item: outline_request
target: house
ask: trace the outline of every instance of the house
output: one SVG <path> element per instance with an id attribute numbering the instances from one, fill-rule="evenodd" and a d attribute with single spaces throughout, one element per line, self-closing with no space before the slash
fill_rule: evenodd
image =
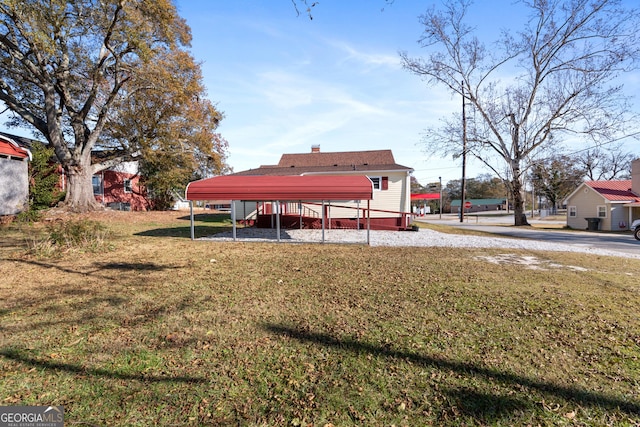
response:
<path id="1" fill-rule="evenodd" d="M 371 180 L 374 192 L 373 198 L 370 202 L 370 224 L 372 229 L 385 229 L 392 230 L 405 229 L 409 227 L 411 211 L 410 176 L 413 169 L 396 163 L 391 150 L 352 151 L 348 152 L 320 152 L 320 146 L 314 145 L 309 153 L 283 154 L 277 165 L 267 165 L 233 174 L 237 176 L 346 175 L 365 175 Z M 301 226 L 316 227 L 322 216 L 323 204 L 305 201 L 305 203 L 281 203 L 279 207 L 274 205 L 273 201 L 258 202 L 238 201 L 235 205 L 236 213 L 246 221 L 256 222 L 259 227 L 269 227 L 272 223 L 269 217 L 277 209 L 283 214 L 290 217 L 290 223 L 283 224 L 290 227 Z M 352 200 L 331 202 L 327 212 L 330 227 L 349 228 L 359 228 L 365 216 L 363 210 L 367 206 L 359 201 Z"/>
<path id="2" fill-rule="evenodd" d="M 99 172 L 92 177 L 93 190 L 95 199 L 106 207 L 117 210 L 136 211 L 145 211 L 151 209 L 151 204 L 147 197 L 146 189 L 141 185 L 138 165 L 138 161 L 130 161 L 121 163 L 109 169 Z M 94 155 L 100 155 L 94 152 Z"/>
<path id="3" fill-rule="evenodd" d="M 30 147 L 38 141 L 6 133 L 0 132 L 0 215 L 12 215 L 21 212 L 29 199 L 29 178 L 28 161 L 31 156 Z M 147 210 L 151 207 L 145 190 L 140 184 L 140 177 L 137 161 L 123 163 L 96 174 L 92 177 L 93 189 L 95 199 L 106 207 L 122 210 Z M 66 179 L 63 169 L 59 168 L 60 177 L 59 182 L 59 187 L 63 192 L 66 187 Z M 97 162 L 105 156 L 104 152 L 97 151 L 92 154 Z"/>
<path id="4" fill-rule="evenodd" d="M 616 231 L 627 230 L 634 219 L 640 218 L 640 158 L 632 161 L 632 180 L 586 181 L 563 200 L 567 207 L 567 227 L 575 229 L 588 229 L 608 231 Z"/>
<path id="5" fill-rule="evenodd" d="M 468 199 L 467 201 L 471 203 L 471 207 L 464 210 L 469 213 L 476 212 L 483 212 L 501 210 L 507 210 L 507 202 L 506 198 L 488 198 L 486 199 Z M 452 200 L 451 205 L 451 213 L 459 213 L 460 211 L 461 202 L 458 198 L 457 200 Z"/>
<path id="6" fill-rule="evenodd" d="M 20 144 L 16 139 L 0 133 L 0 215 L 14 215 L 23 211 L 28 202 L 29 194 L 29 161 L 31 158 L 31 153 L 27 146 Z"/>

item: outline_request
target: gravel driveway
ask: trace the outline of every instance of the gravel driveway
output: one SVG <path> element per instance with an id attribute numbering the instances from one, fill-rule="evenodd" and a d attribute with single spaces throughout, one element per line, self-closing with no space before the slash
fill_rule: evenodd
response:
<path id="1" fill-rule="evenodd" d="M 572 252 L 579 252 L 597 255 L 614 256 L 640 259 L 640 254 L 626 253 L 617 251 L 595 248 L 589 245 L 569 244 L 563 244 L 555 242 L 546 242 L 530 239 L 504 238 L 453 234 L 443 233 L 423 228 L 416 232 L 410 231 L 386 231 L 370 230 L 370 246 L 434 247 L 485 248 L 505 248 L 541 251 Z M 333 229 L 324 231 L 325 236 L 324 240 L 328 243 L 349 243 L 366 244 L 366 230 L 341 230 Z M 281 241 L 295 243 L 322 243 L 322 230 L 304 230 L 281 230 Z M 237 241 L 276 241 L 276 229 L 239 228 L 237 232 Z M 207 240 L 228 241 L 233 239 L 230 231 L 198 239 Z"/>

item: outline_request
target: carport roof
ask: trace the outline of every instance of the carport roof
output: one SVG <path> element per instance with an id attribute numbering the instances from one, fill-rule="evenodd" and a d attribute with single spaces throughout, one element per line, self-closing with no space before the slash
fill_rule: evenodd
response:
<path id="1" fill-rule="evenodd" d="M 188 184 L 185 195 L 187 200 L 212 200 L 217 199 L 255 201 L 271 201 L 275 200 L 288 201 L 316 201 L 329 200 L 334 201 L 371 200 L 373 196 L 373 186 L 371 181 L 368 177 L 360 175 L 316 175 L 294 176 L 248 176 L 226 175 L 195 181 Z"/>

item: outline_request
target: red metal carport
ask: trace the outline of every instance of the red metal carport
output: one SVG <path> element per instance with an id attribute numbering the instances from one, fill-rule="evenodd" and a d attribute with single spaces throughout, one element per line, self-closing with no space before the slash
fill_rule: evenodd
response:
<path id="1" fill-rule="evenodd" d="M 371 180 L 365 175 L 340 175 L 244 176 L 228 175 L 210 178 L 192 182 L 187 185 L 185 196 L 191 203 L 198 200 L 209 200 L 220 199 L 231 200 L 232 212 L 233 236 L 236 240 L 236 222 L 234 201 L 272 201 L 278 203 L 282 201 L 314 202 L 337 201 L 367 200 L 367 243 L 369 243 L 369 202 L 373 197 L 373 186 Z M 191 207 L 191 235 L 194 240 L 194 229 L 193 210 Z M 278 212 L 277 225 L 277 239 L 280 240 L 280 220 Z M 324 215 L 323 217 L 322 235 L 324 243 Z"/>

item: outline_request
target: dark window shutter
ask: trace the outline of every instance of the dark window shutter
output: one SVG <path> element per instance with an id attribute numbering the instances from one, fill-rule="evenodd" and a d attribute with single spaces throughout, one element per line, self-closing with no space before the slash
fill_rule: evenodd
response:
<path id="1" fill-rule="evenodd" d="M 382 177 L 381 190 L 388 190 L 388 177 L 384 177 L 384 176 Z"/>

